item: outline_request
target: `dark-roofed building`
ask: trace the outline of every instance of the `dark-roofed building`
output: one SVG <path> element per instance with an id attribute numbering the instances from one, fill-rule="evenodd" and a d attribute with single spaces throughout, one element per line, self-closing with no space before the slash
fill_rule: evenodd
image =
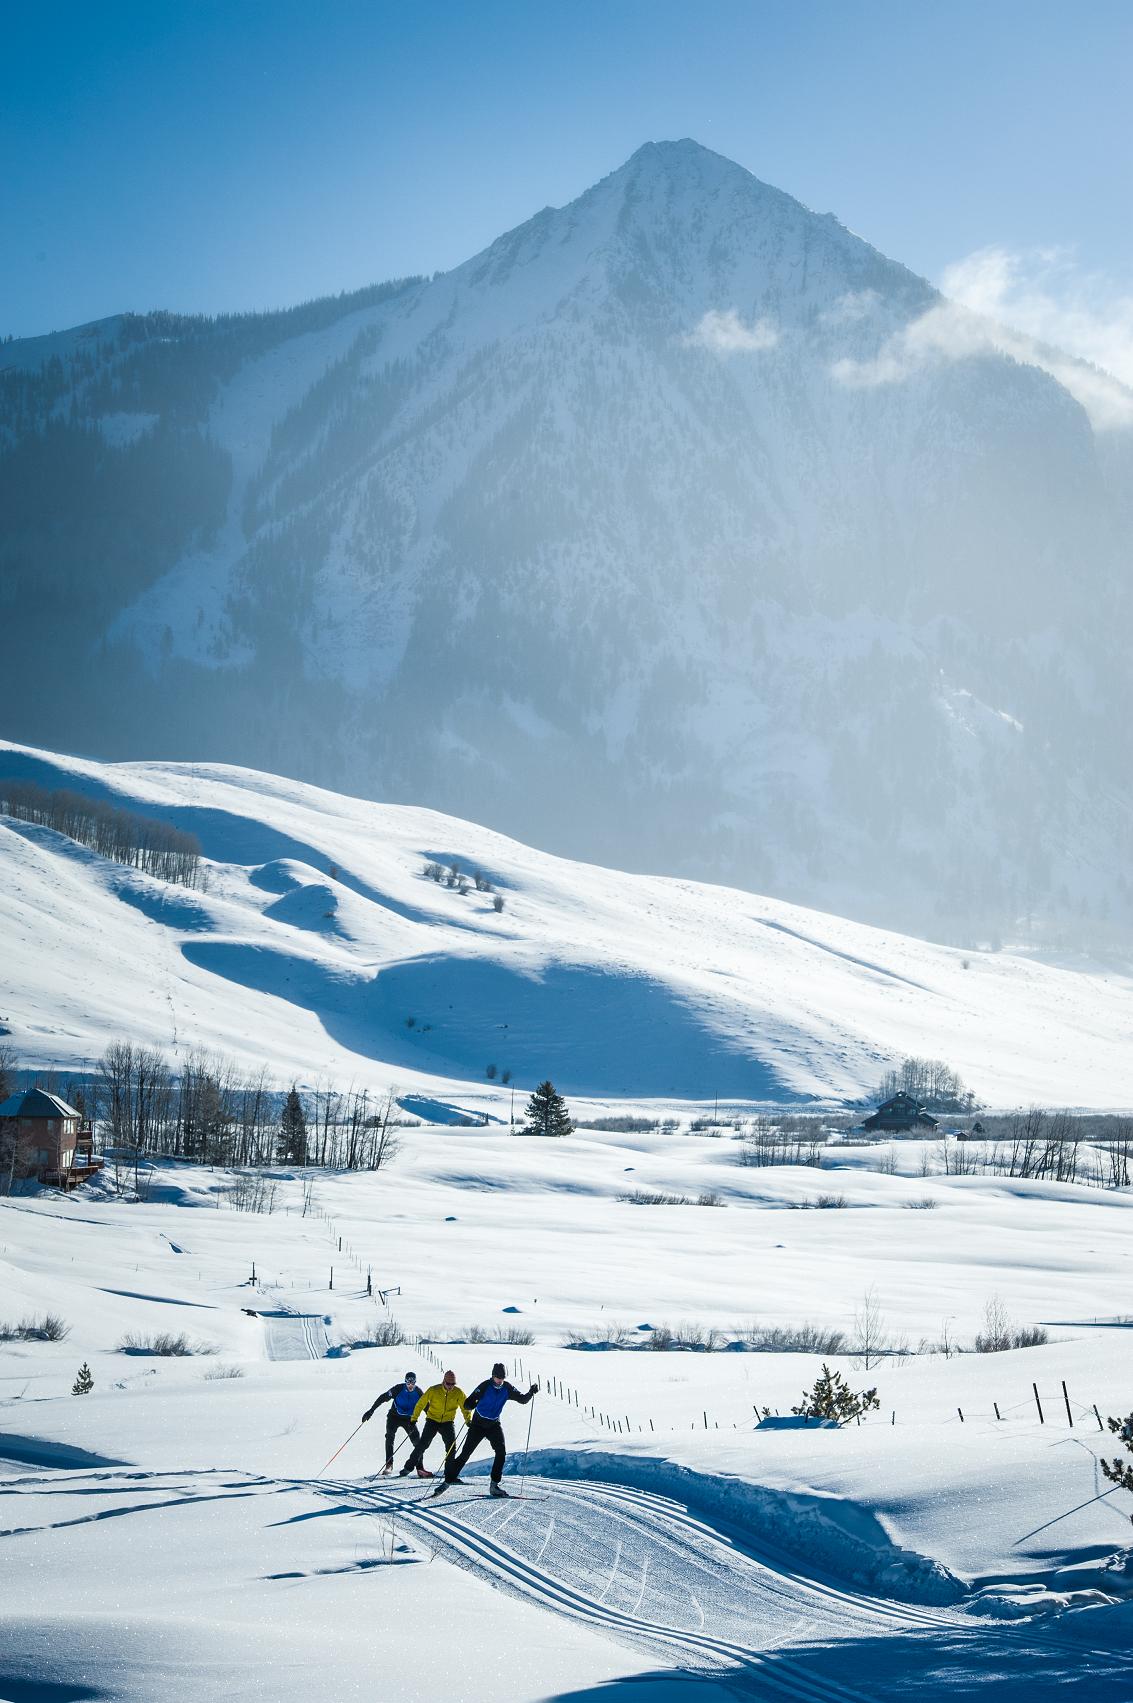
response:
<path id="1" fill-rule="evenodd" d="M 91 1124 L 82 1113 L 57 1096 L 37 1087 L 15 1094 L 0 1104 L 0 1189 L 10 1190 L 13 1183 L 33 1178 L 42 1183 L 70 1189 L 94 1174 L 103 1162 L 94 1156 Z"/>
<path id="2" fill-rule="evenodd" d="M 937 1122 L 912 1095 L 902 1091 L 881 1104 L 875 1113 L 864 1120 L 862 1127 L 867 1131 L 883 1133 L 902 1133 L 928 1131 L 934 1131 L 938 1128 Z"/>

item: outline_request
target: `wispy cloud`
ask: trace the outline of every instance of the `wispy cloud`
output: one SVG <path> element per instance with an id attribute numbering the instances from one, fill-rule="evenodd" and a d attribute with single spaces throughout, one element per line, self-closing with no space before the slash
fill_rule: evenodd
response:
<path id="1" fill-rule="evenodd" d="M 769 350 L 779 342 L 779 333 L 773 324 L 764 317 L 747 325 L 734 309 L 722 310 L 708 310 L 694 329 L 685 339 L 685 343 L 723 354 L 751 353 Z"/>
<path id="2" fill-rule="evenodd" d="M 946 299 L 888 338 L 871 361 L 841 360 L 833 366 L 834 377 L 847 385 L 869 387 L 900 382 L 928 367 L 988 352 L 1004 353 L 1047 371 L 1079 401 L 1099 430 L 1133 425 L 1133 396 L 1124 386 L 1133 386 L 1133 297 L 1119 293 L 1103 276 L 1085 274 L 1065 251 L 1014 252 L 998 247 L 984 249 L 947 268 L 941 282 Z"/>

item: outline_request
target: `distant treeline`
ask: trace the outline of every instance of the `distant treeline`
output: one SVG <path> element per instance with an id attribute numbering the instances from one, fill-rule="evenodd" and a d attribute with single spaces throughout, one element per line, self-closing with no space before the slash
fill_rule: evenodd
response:
<path id="1" fill-rule="evenodd" d="M 223 1167 L 256 1167 L 280 1163 L 349 1169 L 378 1169 L 394 1155 L 399 1108 L 394 1095 L 377 1096 L 352 1087 L 344 1091 L 328 1082 L 301 1096 L 294 1087 L 286 1093 L 262 1071 L 250 1077 L 224 1057 L 195 1052 L 179 1060 L 169 1058 L 159 1049 L 117 1040 L 104 1053 L 84 1107 L 97 1123 L 104 1148 L 134 1162 L 143 1157 L 178 1157 Z"/>
<path id="2" fill-rule="evenodd" d="M 198 1050 L 174 1059 L 159 1049 L 121 1040 L 110 1043 L 91 1077 L 77 1078 L 54 1072 L 23 1072 L 11 1044 L 0 1038 L 0 1102 L 32 1081 L 61 1097 L 92 1121 L 110 1176 L 120 1190 L 131 1185 L 142 1190 L 147 1161 L 169 1156 L 223 1168 L 255 1169 L 279 1164 L 374 1171 L 389 1163 L 397 1151 L 399 1129 L 406 1123 L 394 1091 L 378 1096 L 352 1086 L 344 1091 L 328 1082 L 302 1094 L 272 1082 L 264 1071 L 249 1075 L 225 1057 Z M 12 1180 L 0 1129 L 0 1197 L 10 1189 Z M 268 1210 L 261 1201 L 253 1206 L 242 1194 L 231 1203 L 255 1210 Z"/>
<path id="3" fill-rule="evenodd" d="M 26 780 L 0 779 L 0 813 L 54 830 L 115 861 L 140 870 L 156 878 L 194 888 L 201 884 L 200 844 L 196 837 L 165 823 L 139 816 L 117 806 L 67 790 L 48 790 Z"/>

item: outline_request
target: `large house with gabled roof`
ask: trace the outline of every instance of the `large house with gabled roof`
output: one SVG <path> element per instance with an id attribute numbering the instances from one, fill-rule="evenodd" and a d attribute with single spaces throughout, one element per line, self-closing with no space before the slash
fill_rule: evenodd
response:
<path id="1" fill-rule="evenodd" d="M 83 1113 L 54 1094 L 39 1088 L 32 1088 L 11 1096 L 0 1104 L 0 1191 L 10 1190 L 13 1183 L 33 1178 L 41 1183 L 71 1189 L 97 1172 L 103 1161 L 94 1155 L 92 1126 Z"/>
<path id="2" fill-rule="evenodd" d="M 911 1131 L 927 1132 L 937 1130 L 937 1122 L 913 1096 L 901 1091 L 882 1103 L 874 1114 L 864 1120 L 862 1127 L 867 1131 L 876 1132 L 907 1133 Z"/>

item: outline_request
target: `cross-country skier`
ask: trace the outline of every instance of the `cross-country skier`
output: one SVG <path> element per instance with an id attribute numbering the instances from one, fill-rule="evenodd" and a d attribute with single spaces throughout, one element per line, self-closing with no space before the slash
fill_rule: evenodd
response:
<path id="1" fill-rule="evenodd" d="M 406 1476 L 413 1470 L 415 1453 L 420 1443 L 420 1438 L 413 1416 L 420 1396 L 415 1372 L 407 1372 L 402 1383 L 393 1386 L 378 1397 L 361 1418 L 366 1423 L 378 1409 L 388 1401 L 392 1404 L 387 1418 L 385 1441 L 386 1456 L 382 1474 L 387 1475 L 392 1472 L 396 1431 L 405 1430 L 413 1446 L 408 1461 L 401 1471 L 401 1476 Z"/>
<path id="2" fill-rule="evenodd" d="M 444 1461 L 446 1476 L 455 1450 L 454 1420 L 458 1412 L 462 1414 L 466 1423 L 470 1423 L 472 1417 L 465 1394 L 456 1383 L 455 1373 L 448 1369 L 444 1374 L 441 1382 L 432 1386 L 418 1399 L 412 1415 L 414 1422 L 424 1413 L 425 1424 L 419 1441 L 409 1464 L 410 1469 L 415 1468 L 419 1477 L 430 1478 L 436 1475 L 424 1468 L 424 1454 L 434 1437 L 440 1435 L 446 1446 Z"/>
<path id="3" fill-rule="evenodd" d="M 446 1460 L 445 1482 L 433 1494 L 439 1494 L 448 1484 L 460 1482 L 460 1472 L 480 1443 L 486 1440 L 492 1445 L 494 1452 L 489 1495 L 505 1499 L 508 1495 L 501 1482 L 506 1456 L 506 1446 L 500 1418 L 504 1407 L 510 1399 L 525 1405 L 537 1393 L 539 1386 L 534 1382 L 524 1395 L 507 1381 L 504 1364 L 495 1363 L 490 1378 L 480 1383 L 467 1399 L 467 1408 L 474 1410 L 460 1454 L 451 1464 Z"/>

